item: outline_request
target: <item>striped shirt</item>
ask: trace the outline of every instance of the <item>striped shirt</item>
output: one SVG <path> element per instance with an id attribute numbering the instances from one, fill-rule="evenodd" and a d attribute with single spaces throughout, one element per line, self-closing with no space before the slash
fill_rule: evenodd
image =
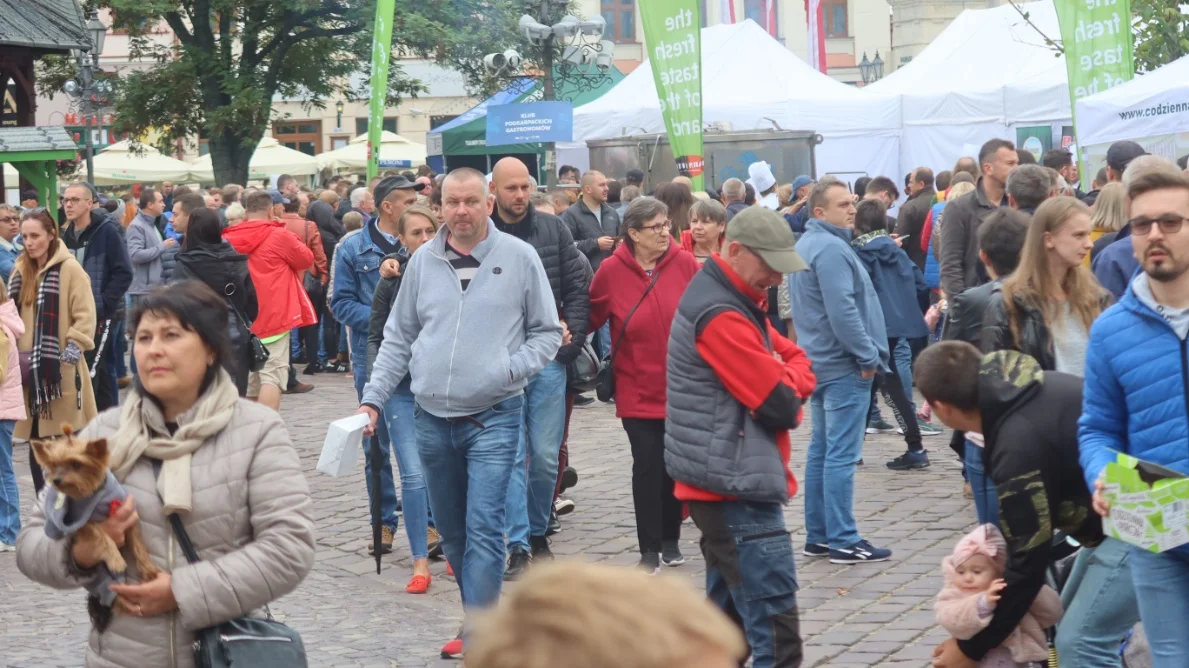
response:
<path id="1" fill-rule="evenodd" d="M 480 261 L 476 258 L 469 254 L 464 254 L 458 251 L 447 241 L 445 257 L 454 269 L 459 278 L 462 291 L 465 292 L 470 282 L 478 273 L 480 266 Z"/>

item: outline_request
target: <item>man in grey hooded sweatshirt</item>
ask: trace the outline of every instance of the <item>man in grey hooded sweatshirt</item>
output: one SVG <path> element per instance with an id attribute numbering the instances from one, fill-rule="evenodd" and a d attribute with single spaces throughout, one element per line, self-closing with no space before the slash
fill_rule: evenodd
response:
<path id="1" fill-rule="evenodd" d="M 464 608 L 487 608 L 498 601 L 504 570 L 505 501 L 523 425 L 524 389 L 528 381 L 553 360 L 562 343 L 563 331 L 545 271 L 533 246 L 498 230 L 490 217 L 495 198 L 488 194 L 485 175 L 475 169 L 461 168 L 448 174 L 443 184 L 444 228 L 409 261 L 403 273 L 401 289 L 384 330 L 384 338 L 362 397 L 360 412 L 368 414 L 373 429 L 382 407 L 407 372 L 411 377 L 418 446 L 434 517 L 445 555 L 458 577 Z"/>

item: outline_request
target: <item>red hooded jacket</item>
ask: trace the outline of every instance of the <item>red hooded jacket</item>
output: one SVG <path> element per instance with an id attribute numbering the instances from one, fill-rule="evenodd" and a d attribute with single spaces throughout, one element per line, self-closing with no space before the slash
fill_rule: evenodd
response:
<path id="1" fill-rule="evenodd" d="M 286 230 L 284 223 L 268 220 L 249 220 L 227 228 L 222 235 L 237 252 L 248 256 L 249 273 L 259 296 L 259 313 L 251 328 L 253 333 L 262 338 L 283 334 L 294 328 L 316 324 L 317 316 L 302 283 L 302 273 L 314 265 L 314 255 L 297 236 Z"/>
<path id="2" fill-rule="evenodd" d="M 611 345 L 620 344 L 613 352 L 616 384 L 616 416 L 622 418 L 664 419 L 666 415 L 666 368 L 668 345 L 672 323 L 680 300 L 687 286 L 701 266 L 691 254 L 672 243 L 653 269 L 658 281 L 631 318 L 622 341 L 618 341 L 626 317 L 639 301 L 652 278 L 646 274 L 625 244 L 620 244 L 611 255 L 602 262 L 591 284 L 591 332 L 610 320 Z"/>

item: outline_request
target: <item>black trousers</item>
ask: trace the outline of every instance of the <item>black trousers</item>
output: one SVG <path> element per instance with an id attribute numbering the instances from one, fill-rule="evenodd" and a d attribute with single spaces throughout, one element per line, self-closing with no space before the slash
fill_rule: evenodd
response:
<path id="1" fill-rule="evenodd" d="M 912 402 L 906 393 L 897 368 L 895 354 L 890 354 L 889 359 L 890 372 L 878 374 L 872 386 L 872 398 L 874 402 L 876 390 L 881 393 L 885 401 L 892 409 L 896 422 L 903 432 L 909 451 L 916 452 L 923 450 L 922 437 L 915 413 L 912 409 Z M 888 338 L 889 351 L 894 351 L 899 339 L 895 338 Z"/>
<path id="2" fill-rule="evenodd" d="M 682 518 L 682 504 L 674 496 L 674 481 L 665 471 L 664 450 L 665 420 L 659 419 L 622 418 L 622 422 L 630 442 L 633 459 L 632 488 L 639 546 L 641 553 L 661 553 L 663 542 L 679 540 Z"/>
<path id="3" fill-rule="evenodd" d="M 35 496 L 39 496 L 45 485 L 44 473 L 41 467 L 36 460 L 31 442 L 39 438 L 39 417 L 35 412 L 31 419 L 31 426 L 29 450 L 29 462 L 32 479 L 35 491 Z"/>
<path id="4" fill-rule="evenodd" d="M 102 319 L 98 323 L 94 340 L 96 347 L 84 354 L 89 369 L 94 371 L 94 377 L 81 379 L 83 383 L 91 382 L 97 411 L 101 412 L 118 404 L 118 388 L 116 380 L 107 363 L 114 353 L 114 333 L 112 326 L 113 321 L 109 319 Z M 62 383 L 74 383 L 76 379 L 67 371 L 63 372 Z M 100 361 L 96 369 L 96 357 Z"/>

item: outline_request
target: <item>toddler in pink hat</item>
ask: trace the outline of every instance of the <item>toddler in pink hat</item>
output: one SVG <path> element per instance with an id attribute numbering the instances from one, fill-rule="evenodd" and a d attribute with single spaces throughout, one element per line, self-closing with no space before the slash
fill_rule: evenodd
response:
<path id="1" fill-rule="evenodd" d="M 988 626 L 1006 583 L 1002 576 L 1007 564 L 1007 544 L 999 529 L 990 523 L 977 528 L 958 542 L 952 554 L 943 560 L 944 585 L 936 600 L 935 609 L 938 623 L 959 640 L 969 639 Z M 1011 668 L 1046 661 L 1048 657 L 1045 630 L 1058 623 L 1063 612 L 1059 596 L 1052 588 L 1044 585 L 1027 613 L 1001 646 L 988 653 L 978 665 L 983 668 Z"/>

